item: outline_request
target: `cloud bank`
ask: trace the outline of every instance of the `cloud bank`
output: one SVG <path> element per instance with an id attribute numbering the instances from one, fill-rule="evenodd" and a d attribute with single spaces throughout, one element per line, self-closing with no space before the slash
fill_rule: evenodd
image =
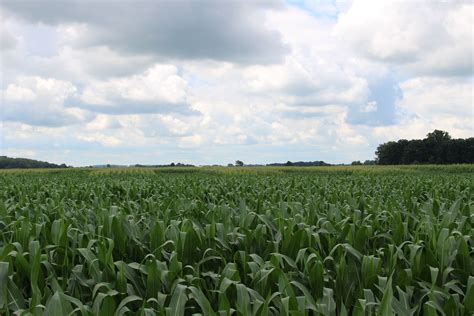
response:
<path id="1" fill-rule="evenodd" d="M 335 2 L 230 2 L 209 1 L 205 2 L 99 1 L 91 3 L 76 0 L 62 1 L 5 1 L 0 4 L 1 95 L 1 154 L 27 153 L 29 157 L 78 165 L 101 163 L 167 163 L 174 161 L 193 163 L 228 163 L 237 159 L 254 163 L 293 160 L 324 160 L 337 163 L 372 158 L 378 143 L 397 138 L 420 138 L 435 128 L 448 130 L 454 137 L 473 137 L 473 45 L 472 13 L 474 6 L 468 2 L 419 2 L 354 1 L 342 4 Z"/>

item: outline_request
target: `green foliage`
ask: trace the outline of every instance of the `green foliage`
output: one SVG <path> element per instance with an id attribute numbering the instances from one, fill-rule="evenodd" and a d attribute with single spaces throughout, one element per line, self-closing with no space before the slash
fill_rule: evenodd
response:
<path id="1" fill-rule="evenodd" d="M 242 161 L 238 160 L 235 161 L 235 166 L 241 167 L 245 165 L 244 164 Z"/>
<path id="2" fill-rule="evenodd" d="M 52 315 L 407 315 L 468 315 L 474 313 L 474 251 L 473 247 L 474 181 L 472 166 L 448 166 L 396 167 L 356 166 L 352 167 L 280 168 L 261 168 L 181 169 L 179 173 L 149 169 L 72 170 L 56 172 L 5 172 L 0 174 L 0 315 Z"/>
<path id="3" fill-rule="evenodd" d="M 12 158 L 4 156 L 0 156 L 0 169 L 26 168 L 69 168 L 64 164 L 59 165 L 55 164 L 31 159 L 21 158 Z"/>
<path id="4" fill-rule="evenodd" d="M 408 140 L 402 139 L 398 141 L 391 141 L 378 146 L 376 153 L 378 163 L 384 165 L 413 164 L 427 163 L 436 164 L 473 163 L 474 163 L 474 138 L 460 139 L 453 139 L 446 131 L 435 130 L 427 135 L 426 139 L 421 140 L 417 139 L 413 140 Z"/>

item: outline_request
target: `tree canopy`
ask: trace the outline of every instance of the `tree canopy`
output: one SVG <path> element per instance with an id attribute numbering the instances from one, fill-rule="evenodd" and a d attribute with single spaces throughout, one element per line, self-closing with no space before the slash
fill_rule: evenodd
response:
<path id="1" fill-rule="evenodd" d="M 244 166 L 244 163 L 240 160 L 236 160 L 235 162 L 235 166 L 241 166 L 239 167 Z"/>
<path id="2" fill-rule="evenodd" d="M 0 169 L 24 168 L 67 168 L 68 166 L 64 164 L 59 165 L 52 163 L 30 159 L 22 158 L 13 158 L 5 156 L 0 156 Z"/>
<path id="3" fill-rule="evenodd" d="M 425 163 L 438 164 L 474 163 L 474 138 L 458 139 L 453 139 L 447 131 L 436 130 L 427 134 L 426 138 L 409 140 L 403 139 L 396 141 L 392 141 L 379 145 L 376 151 L 376 160 L 378 164 L 386 165 L 389 164 L 427 164 Z"/>

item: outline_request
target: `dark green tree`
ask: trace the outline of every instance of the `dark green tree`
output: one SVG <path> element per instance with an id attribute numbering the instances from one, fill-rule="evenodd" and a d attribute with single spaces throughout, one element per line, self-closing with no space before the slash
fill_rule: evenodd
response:
<path id="1" fill-rule="evenodd" d="M 435 130 L 427 135 L 425 139 L 404 140 L 392 141 L 379 145 L 376 151 L 376 162 L 379 164 L 416 164 L 423 163 L 442 164 L 465 163 L 474 163 L 474 138 L 460 139 L 453 139 L 447 131 Z"/>

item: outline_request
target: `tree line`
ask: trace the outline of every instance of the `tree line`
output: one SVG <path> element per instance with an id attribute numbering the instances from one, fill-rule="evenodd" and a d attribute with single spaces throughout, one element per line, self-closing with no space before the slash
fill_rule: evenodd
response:
<path id="1" fill-rule="evenodd" d="M 22 158 L 13 158 L 5 156 L 0 156 L 0 169 L 26 168 L 68 168 L 67 164 L 60 164 L 60 165 L 52 163 L 30 159 Z"/>
<path id="2" fill-rule="evenodd" d="M 396 141 L 392 141 L 379 145 L 375 153 L 377 164 L 386 165 L 409 164 L 447 164 L 470 163 L 474 163 L 474 137 L 463 139 L 453 139 L 447 131 L 435 130 L 427 134 L 426 138 L 409 140 L 403 139 Z"/>
<path id="3" fill-rule="evenodd" d="M 288 161 L 285 163 L 270 163 L 265 165 L 268 166 L 295 166 L 299 167 L 316 166 L 329 166 L 331 165 L 323 161 L 300 161 L 294 162 Z"/>

